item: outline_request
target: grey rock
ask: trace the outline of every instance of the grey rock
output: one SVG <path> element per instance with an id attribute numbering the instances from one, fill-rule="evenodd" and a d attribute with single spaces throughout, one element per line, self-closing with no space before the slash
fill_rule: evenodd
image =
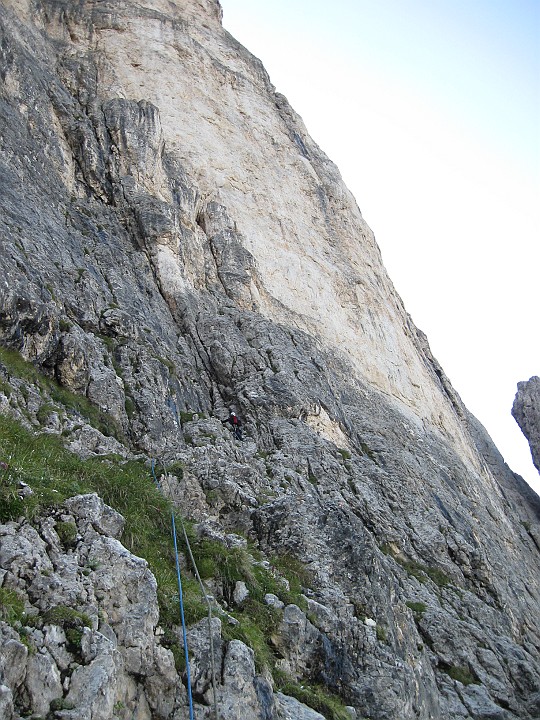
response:
<path id="1" fill-rule="evenodd" d="M 221 636 L 221 622 L 219 618 L 213 616 L 211 626 L 209 626 L 209 620 L 205 619 L 190 627 L 188 634 L 188 646 L 191 658 L 191 675 L 193 692 L 200 696 L 205 696 L 208 704 L 213 706 L 214 701 L 213 690 L 214 682 L 219 682 L 223 660 L 224 646 Z M 214 668 L 211 667 L 213 658 Z"/>
<path id="2" fill-rule="evenodd" d="M 262 717 L 274 720 L 275 714 L 275 707 L 271 687 L 266 679 L 256 675 L 253 651 L 239 640 L 232 640 L 228 645 L 223 662 L 223 669 L 222 684 L 218 699 L 220 713 L 223 720 L 242 720 L 247 717 Z"/>
<path id="3" fill-rule="evenodd" d="M 6 720 L 13 720 L 14 716 L 14 712 L 12 692 L 10 688 L 4 684 L 0 684 L 0 716 Z"/>
<path id="4" fill-rule="evenodd" d="M 479 685 L 469 685 L 461 690 L 460 694 L 465 704 L 474 718 L 480 720 L 506 720 L 511 716 L 502 708 L 493 702 L 485 688 Z"/>
<path id="5" fill-rule="evenodd" d="M 16 633 L 5 623 L 0 623 L 0 681 L 10 688 L 15 689 L 19 687 L 24 680 L 26 672 L 26 663 L 28 651 L 25 645 L 20 642 Z"/>
<path id="6" fill-rule="evenodd" d="M 286 605 L 275 595 L 271 593 L 267 593 L 264 597 L 264 600 L 266 604 L 279 610 L 282 610 Z"/>
<path id="7" fill-rule="evenodd" d="M 139 702 L 147 705 L 150 717 L 154 716 L 160 718 L 169 718 L 174 716 L 180 701 L 180 691 L 178 674 L 175 668 L 173 653 L 164 647 L 156 643 L 154 647 L 153 664 L 144 682 L 144 692 L 139 689 Z"/>
<path id="8" fill-rule="evenodd" d="M 66 648 L 66 636 L 63 628 L 55 625 L 44 626 L 44 631 L 43 646 L 47 648 L 53 658 L 56 665 L 62 674 L 68 669 L 73 659 L 71 655 Z"/>
<path id="9" fill-rule="evenodd" d="M 105 504 L 101 498 L 96 494 L 77 496 L 68 499 L 65 504 L 69 511 L 82 520 L 84 524 L 89 523 L 99 532 L 112 537 L 117 538 L 121 537 L 124 525 L 124 519 L 121 515 Z"/>
<path id="10" fill-rule="evenodd" d="M 282 720 L 323 720 L 324 716 L 308 707 L 297 700 L 280 692 L 277 693 L 278 711 L 278 717 Z"/>
<path id="11" fill-rule="evenodd" d="M 237 581 L 233 593 L 233 600 L 236 605 L 241 605 L 249 596 L 249 591 L 244 581 Z"/>
<path id="12" fill-rule="evenodd" d="M 117 694 L 117 688 L 121 664 L 118 652 L 112 651 L 108 653 L 102 653 L 87 665 L 76 668 L 71 676 L 69 691 L 66 699 L 76 710 L 67 711 L 63 718 L 79 718 L 86 720 L 105 720 L 112 716 Z"/>
<path id="13" fill-rule="evenodd" d="M 314 659 L 319 651 L 319 644 L 322 640 L 320 632 L 310 622 L 303 611 L 295 605 L 287 605 L 284 611 L 280 632 L 279 650 L 285 661 L 282 665 L 293 677 L 301 677 L 307 675 L 307 668 L 314 663 Z"/>
<path id="14" fill-rule="evenodd" d="M 41 648 L 40 652 L 31 655 L 28 659 L 25 683 L 25 689 L 28 694 L 31 706 L 36 714 L 45 715 L 49 712 L 50 704 L 53 700 L 58 699 L 63 697 L 63 690 L 60 672 L 52 656 L 46 648 Z"/>
<path id="15" fill-rule="evenodd" d="M 540 473 L 540 377 L 534 376 L 525 382 L 518 382 L 517 391 L 512 408 L 512 414 L 528 441 L 530 446 L 533 463 Z"/>

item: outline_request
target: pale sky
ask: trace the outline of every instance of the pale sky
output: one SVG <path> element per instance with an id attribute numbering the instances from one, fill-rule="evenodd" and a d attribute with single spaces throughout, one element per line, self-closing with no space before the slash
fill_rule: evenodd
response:
<path id="1" fill-rule="evenodd" d="M 426 333 L 434 353 L 468 408 L 483 423 L 509 465 L 540 492 L 540 478 L 531 460 L 528 444 L 510 413 L 518 382 L 540 374 L 539 303 L 540 268 L 540 0 L 369 0 L 222 0 L 225 28 L 263 62 L 276 89 L 285 95 L 303 119 L 311 136 L 338 166 L 378 241 L 386 268 L 416 325 Z"/>

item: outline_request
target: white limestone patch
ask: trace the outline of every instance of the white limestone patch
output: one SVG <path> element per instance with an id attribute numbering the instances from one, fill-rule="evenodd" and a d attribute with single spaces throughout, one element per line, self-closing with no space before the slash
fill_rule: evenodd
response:
<path id="1" fill-rule="evenodd" d="M 320 435 L 340 448 L 349 449 L 349 442 L 348 438 L 342 430 L 337 422 L 333 421 L 325 410 L 321 407 L 316 413 L 308 414 L 305 419 L 307 424 Z"/>

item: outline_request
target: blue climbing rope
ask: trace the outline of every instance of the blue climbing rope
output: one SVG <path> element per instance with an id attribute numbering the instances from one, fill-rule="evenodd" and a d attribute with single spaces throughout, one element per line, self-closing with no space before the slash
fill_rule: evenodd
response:
<path id="1" fill-rule="evenodd" d="M 194 720 L 190 670 L 186 626 L 184 612 L 182 584 L 181 578 L 177 540 L 176 527 L 174 513 L 172 510 L 171 514 L 172 532 L 174 543 L 175 557 L 177 577 L 177 581 L 179 593 L 179 603 L 180 613 L 183 635 L 184 652 L 186 665 L 187 681 L 187 689 L 189 705 L 189 716 L 190 720 Z M 161 490 L 161 488 L 155 472 L 155 462 L 152 458 L 151 465 L 152 476 L 157 487 Z"/>
<path id="2" fill-rule="evenodd" d="M 190 670 L 187 639 L 185 618 L 184 615 L 183 596 L 177 544 L 176 526 L 175 523 L 174 512 L 171 511 L 172 527 L 174 542 L 177 577 L 179 592 L 179 603 L 181 620 L 182 624 L 184 649 L 186 665 L 187 679 L 187 688 L 189 703 L 189 708 L 190 720 L 193 720 L 193 706 L 191 685 Z"/>
<path id="3" fill-rule="evenodd" d="M 151 470 L 153 479 L 158 489 L 161 491 L 161 488 L 155 472 L 155 461 L 153 458 L 151 461 Z"/>

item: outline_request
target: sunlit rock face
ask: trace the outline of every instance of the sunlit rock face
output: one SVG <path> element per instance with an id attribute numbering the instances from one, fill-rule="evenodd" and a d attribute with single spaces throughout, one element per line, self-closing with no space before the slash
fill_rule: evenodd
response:
<path id="1" fill-rule="evenodd" d="M 528 441 L 531 449 L 531 453 L 534 464 L 540 473 L 540 377 L 534 376 L 525 382 L 519 382 L 515 398 L 512 409 L 512 414 Z"/>
<path id="2" fill-rule="evenodd" d="M 246 534 L 264 556 L 289 555 L 305 567 L 305 610 L 289 603 L 271 640 L 276 668 L 299 684 L 322 684 L 362 718 L 532 718 L 540 716 L 538 499 L 508 468 L 479 423 L 467 411 L 406 311 L 386 274 L 374 237 L 335 167 L 309 137 L 302 122 L 273 86 L 260 62 L 223 30 L 218 2 L 5 0 L 0 10 L 0 178 L 0 339 L 65 387 L 85 396 L 115 425 L 117 440 L 61 409 L 46 418 L 46 430 L 64 435 L 79 455 L 134 453 L 184 464 L 184 479 L 164 485 L 183 512 L 224 543 L 231 532 Z M 292 698 L 282 698 L 245 645 L 223 640 L 219 694 L 225 720 L 241 716 L 242 682 L 255 718 L 317 717 Z M 1 409 L 42 430 L 45 400 L 29 378 L 15 380 L 2 365 Z M 233 408 L 244 420 L 244 443 L 236 442 L 221 422 Z M 17 677 L 0 698 L 13 714 L 23 707 Z M 200 711 L 206 713 L 208 669 L 200 659 Z M 215 596 L 224 603 L 234 601 L 217 587 Z M 129 699 L 147 691 L 130 685 Z"/>
<path id="3" fill-rule="evenodd" d="M 48 33 L 71 47 L 63 62 L 64 80 L 72 87 L 82 72 L 91 78 L 93 88 L 82 99 L 97 113 L 96 102 L 116 104 L 116 116 L 104 118 L 112 148 L 119 150 L 117 172 L 136 180 L 132 193 L 143 192 L 167 214 L 175 209 L 174 194 L 161 163 L 163 150 L 178 160 L 198 191 L 190 219 L 194 227 L 211 203 L 226 207 L 228 222 L 215 226 L 216 233 L 233 228 L 236 240 L 246 252 L 244 282 L 225 288 L 245 307 L 261 313 L 269 319 L 298 327 L 317 337 L 325 347 L 342 354 L 354 372 L 409 409 L 421 421 L 444 433 L 466 454 L 468 449 L 461 425 L 428 356 L 420 349 L 417 334 L 386 274 L 375 239 L 335 167 L 309 137 L 302 122 L 282 96 L 276 93 L 262 65 L 221 28 L 217 3 L 119 3 L 45 4 L 42 15 Z M 165 289 L 174 294 L 201 285 L 201 267 L 187 274 L 181 257 L 182 229 L 173 221 L 152 237 Z M 87 172 L 95 193 L 104 194 L 99 155 L 92 159 L 89 139 L 85 144 Z M 122 136 L 122 109 L 127 101 L 145 104 L 129 114 L 129 127 Z M 60 124 L 62 108 L 52 110 Z M 63 168 L 68 178 L 77 168 Z"/>

